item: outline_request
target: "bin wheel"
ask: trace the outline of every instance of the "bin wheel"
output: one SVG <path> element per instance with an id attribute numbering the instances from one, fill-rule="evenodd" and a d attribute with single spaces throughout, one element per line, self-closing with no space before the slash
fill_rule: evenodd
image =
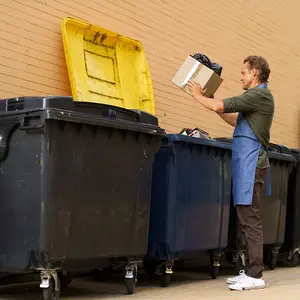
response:
<path id="1" fill-rule="evenodd" d="M 277 262 L 278 258 L 278 253 L 275 253 L 271 252 L 269 256 L 268 267 L 270 270 L 274 270 L 276 267 Z"/>
<path id="2" fill-rule="evenodd" d="M 300 261 L 299 255 L 298 252 L 295 252 L 292 257 L 293 258 L 289 258 L 290 254 L 290 252 L 288 251 L 284 252 L 283 255 L 282 262 L 284 266 L 289 267 L 294 267 L 298 265 Z"/>
<path id="3" fill-rule="evenodd" d="M 169 286 L 171 279 L 171 278 L 170 274 L 169 274 L 163 273 L 165 274 L 161 274 L 161 285 L 162 287 L 166 287 Z"/>
<path id="4" fill-rule="evenodd" d="M 219 266 L 212 266 L 211 271 L 211 275 L 212 279 L 217 279 L 217 278 L 219 275 Z"/>
<path id="5" fill-rule="evenodd" d="M 126 279 L 126 285 L 127 293 L 130 294 L 134 294 L 136 286 L 136 278 L 130 278 Z"/>
<path id="6" fill-rule="evenodd" d="M 58 287 L 59 287 L 58 291 L 55 291 L 55 283 L 53 278 L 50 279 L 49 286 L 48 288 L 44 288 L 43 291 L 43 300 L 59 300 L 60 290 L 60 282 L 59 277 L 57 277 L 58 283 Z"/>
<path id="7" fill-rule="evenodd" d="M 125 278 L 126 287 L 127 291 L 127 293 L 131 295 L 132 294 L 134 294 L 136 286 L 137 278 L 137 270 L 138 269 L 134 268 L 132 273 L 133 277 L 131 278 Z"/>
<path id="8" fill-rule="evenodd" d="M 244 268 L 241 257 L 238 255 L 236 259 L 236 263 L 235 266 L 236 270 L 236 274 L 239 275 L 240 271 L 244 269 Z"/>
<path id="9" fill-rule="evenodd" d="M 171 279 L 172 268 L 170 264 L 169 267 L 169 269 L 165 263 L 161 266 L 161 287 L 165 287 L 169 286 Z"/>
<path id="10" fill-rule="evenodd" d="M 211 274 L 212 279 L 216 279 L 219 276 L 220 262 L 221 255 L 210 255 L 209 258 L 210 262 L 210 266 Z"/>
<path id="11" fill-rule="evenodd" d="M 72 273 L 68 272 L 64 274 L 62 273 L 59 274 L 60 285 L 61 289 L 66 289 L 71 283 L 73 279 Z"/>

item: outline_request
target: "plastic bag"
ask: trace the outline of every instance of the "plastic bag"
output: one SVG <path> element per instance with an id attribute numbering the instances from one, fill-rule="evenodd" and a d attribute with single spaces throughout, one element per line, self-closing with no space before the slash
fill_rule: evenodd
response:
<path id="1" fill-rule="evenodd" d="M 208 139 L 212 139 L 209 135 L 208 133 L 203 130 L 199 128 L 190 129 L 188 128 L 184 128 L 180 133 L 180 134 L 197 138 Z"/>
<path id="2" fill-rule="evenodd" d="M 196 54 L 190 56 L 192 57 L 201 63 L 214 71 L 217 75 L 221 76 L 222 71 L 223 67 L 218 64 L 212 61 L 205 55 L 200 53 L 196 53 Z"/>

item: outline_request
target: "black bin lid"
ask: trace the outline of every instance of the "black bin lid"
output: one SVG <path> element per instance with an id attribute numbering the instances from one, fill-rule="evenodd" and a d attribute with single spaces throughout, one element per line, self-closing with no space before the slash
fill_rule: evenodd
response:
<path id="1" fill-rule="evenodd" d="M 4 99 L 0 100 L 0 115 L 27 113 L 33 111 L 51 109 L 68 111 L 93 115 L 115 119 L 147 124 L 151 125 L 158 126 L 158 120 L 155 116 L 139 110 L 130 110 L 119 107 L 103 104 L 73 101 L 73 97 L 63 96 L 53 96 L 37 97 L 23 97 Z"/>

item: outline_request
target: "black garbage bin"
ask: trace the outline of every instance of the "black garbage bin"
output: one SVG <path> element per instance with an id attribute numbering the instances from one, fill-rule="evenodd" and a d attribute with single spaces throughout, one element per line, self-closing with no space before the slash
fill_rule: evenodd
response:
<path id="1" fill-rule="evenodd" d="M 132 111 L 106 105 L 76 102 L 70 97 L 27 97 L 0 100 L 0 187 L 2 198 L 0 205 L 0 271 L 9 273 L 40 270 L 44 299 L 59 299 L 59 274 L 64 271 L 86 270 L 108 266 L 117 262 L 125 266 L 125 275 L 128 292 L 132 293 L 136 283 L 137 264 L 146 253 L 150 211 L 152 168 L 155 154 L 159 148 L 164 131 L 159 127 L 155 117 L 139 111 Z"/>
<path id="2" fill-rule="evenodd" d="M 281 258 L 284 265 L 288 267 L 293 267 L 299 264 L 300 244 L 300 163 L 300 149 L 291 149 L 292 155 L 296 158 L 297 162 L 296 166 L 293 170 L 289 178 L 288 191 L 287 212 L 286 221 L 285 240 L 281 250 L 282 257 Z"/>
<path id="3" fill-rule="evenodd" d="M 197 257 L 204 252 L 210 254 L 212 277 L 217 277 L 220 264 L 219 260 L 223 250 L 227 245 L 228 222 L 230 202 L 231 180 L 231 156 L 229 144 L 199 138 L 189 137 L 182 135 L 168 135 L 163 139 L 160 151 L 156 154 L 153 172 L 151 209 L 148 251 L 144 263 L 144 268 L 148 274 L 155 272 L 160 265 L 162 285 L 167 286 L 170 281 L 174 260 L 183 259 L 187 257 Z"/>
<path id="4" fill-rule="evenodd" d="M 285 234 L 286 214 L 288 191 L 288 186 L 289 176 L 293 169 L 296 161 L 289 148 L 280 145 L 270 144 L 268 151 L 270 160 L 271 172 L 271 184 L 272 188 L 271 192 L 271 196 L 267 197 L 266 192 L 264 187 L 263 195 L 261 201 L 261 216 L 263 225 L 264 237 L 264 244 L 265 252 L 264 259 L 270 269 L 275 269 L 280 249 L 284 241 Z M 235 210 L 232 204 L 230 213 L 228 249 L 230 252 L 237 250 L 237 254 L 235 257 L 237 272 L 245 265 L 245 241 L 243 240 L 237 242 L 237 218 Z M 228 138 L 218 138 L 217 140 L 225 142 L 232 143 L 232 139 Z M 242 249 L 236 249 L 237 243 Z"/>

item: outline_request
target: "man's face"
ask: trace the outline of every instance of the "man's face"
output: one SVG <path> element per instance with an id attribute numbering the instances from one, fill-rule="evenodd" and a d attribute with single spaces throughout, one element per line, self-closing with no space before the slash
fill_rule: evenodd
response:
<path id="1" fill-rule="evenodd" d="M 242 68 L 241 73 L 241 81 L 243 89 L 246 90 L 250 88 L 257 74 L 257 70 L 254 69 L 250 70 L 248 64 L 249 63 L 245 63 Z"/>

